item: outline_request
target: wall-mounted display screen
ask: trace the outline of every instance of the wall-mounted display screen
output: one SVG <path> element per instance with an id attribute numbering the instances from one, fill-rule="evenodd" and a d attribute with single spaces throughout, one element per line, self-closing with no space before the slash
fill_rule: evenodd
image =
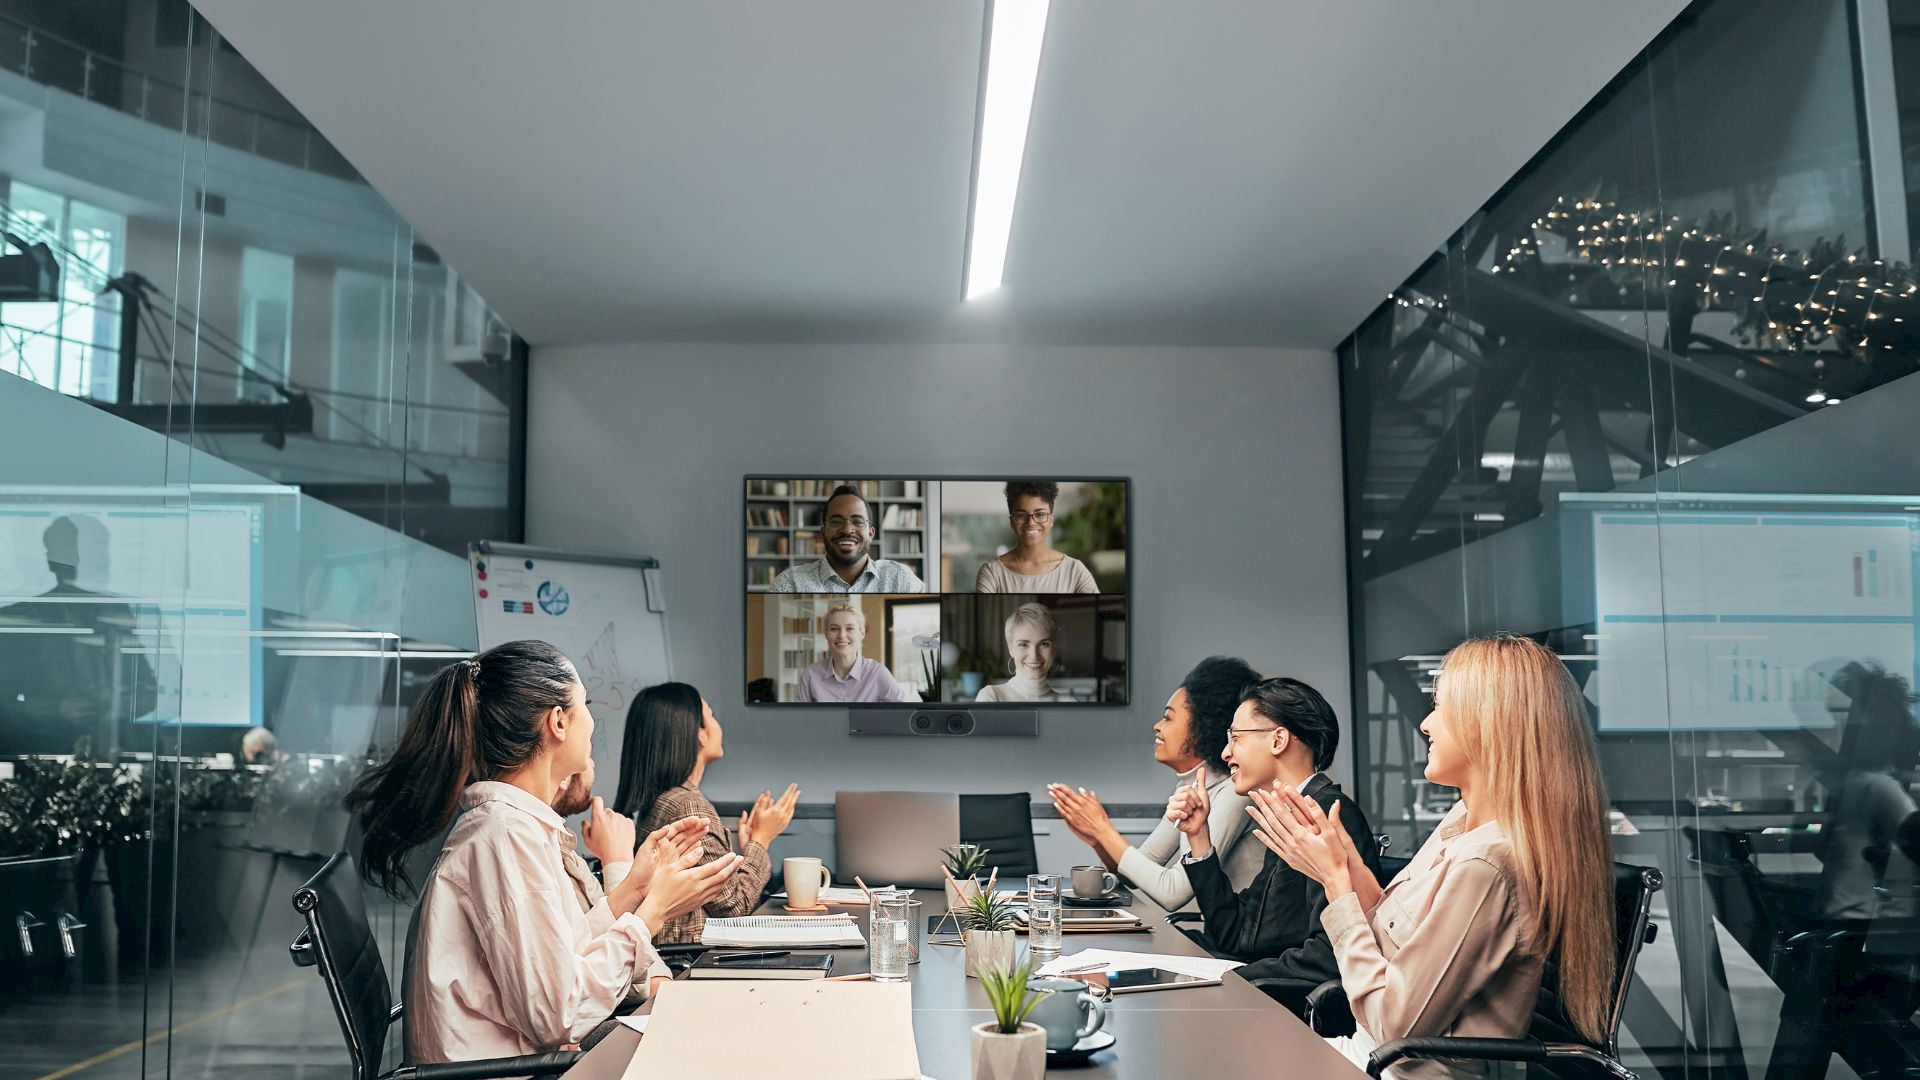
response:
<path id="1" fill-rule="evenodd" d="M 924 702 L 1021 707 L 1126 704 L 1129 692 L 1130 484 L 1124 479 L 1040 477 L 983 478 L 750 476 L 745 480 L 743 547 L 746 595 L 746 699 L 749 704 L 893 705 Z"/>

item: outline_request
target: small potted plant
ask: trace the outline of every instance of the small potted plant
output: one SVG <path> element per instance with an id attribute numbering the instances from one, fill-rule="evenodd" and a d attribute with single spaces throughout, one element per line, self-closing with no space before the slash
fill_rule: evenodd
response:
<path id="1" fill-rule="evenodd" d="M 992 966 L 980 974 L 982 987 L 989 999 L 995 1018 L 971 1028 L 971 1080 L 1040 1080 L 1046 1069 L 1046 1030 L 1026 1019 L 1045 995 L 1028 987 L 1033 968 L 1030 961 L 1014 964 L 1010 958 L 1006 963 Z"/>
<path id="2" fill-rule="evenodd" d="M 966 976 L 979 977 L 981 973 L 999 967 L 1010 967 L 1014 961 L 1016 946 L 1014 905 L 993 892 L 981 892 L 969 899 L 960 911 L 961 932 L 966 951 Z"/>
<path id="3" fill-rule="evenodd" d="M 945 886 L 947 897 L 947 911 L 958 912 L 974 897 L 980 894 L 979 874 L 986 868 L 987 849 L 974 844 L 962 843 L 941 850 L 948 879 Z"/>

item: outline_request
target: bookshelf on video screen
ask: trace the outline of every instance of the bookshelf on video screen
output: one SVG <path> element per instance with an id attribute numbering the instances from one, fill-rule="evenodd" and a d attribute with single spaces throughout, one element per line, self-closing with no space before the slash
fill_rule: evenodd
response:
<path id="1" fill-rule="evenodd" d="M 910 705 L 925 702 L 986 707 L 1063 707 L 1125 704 L 1129 693 L 1129 483 L 1125 479 L 1056 477 L 970 478 L 844 478 L 755 475 L 745 479 L 743 545 L 746 591 L 746 701 L 750 704 Z"/>

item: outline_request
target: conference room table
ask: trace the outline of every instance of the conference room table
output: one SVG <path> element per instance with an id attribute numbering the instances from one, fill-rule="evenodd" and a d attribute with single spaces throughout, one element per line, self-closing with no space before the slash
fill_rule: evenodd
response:
<path id="1" fill-rule="evenodd" d="M 1052 1067 L 1048 1075 L 1083 1077 L 1089 1080 L 1160 1080 L 1180 1076 L 1231 1078 L 1279 1075 L 1350 1080 L 1366 1076 L 1296 1017 L 1236 974 L 1229 972 L 1220 985 L 1117 995 L 1110 1000 L 1104 1030 L 1115 1035 L 1115 1044 L 1083 1065 Z M 937 944 L 930 938 L 918 963 L 909 967 L 914 1033 L 922 1072 L 936 1080 L 966 1080 L 971 1074 L 970 1028 L 993 1018 L 979 980 L 966 978 L 964 948 Z M 1197 956 L 1207 954 L 1166 920 L 1166 912 L 1142 897 L 1129 908 L 1149 926 L 1148 932 L 1064 934 L 1065 955 L 1089 948 Z M 620 1080 L 641 1036 L 623 1025 L 608 1035 L 564 1074 L 566 1080 Z M 865 949 L 831 949 L 836 976 L 867 971 Z M 865 935 L 865 906 L 830 908 L 855 914 Z M 942 898 L 941 889 L 918 890 L 921 898 Z M 760 909 L 763 914 L 785 913 L 771 904 Z"/>

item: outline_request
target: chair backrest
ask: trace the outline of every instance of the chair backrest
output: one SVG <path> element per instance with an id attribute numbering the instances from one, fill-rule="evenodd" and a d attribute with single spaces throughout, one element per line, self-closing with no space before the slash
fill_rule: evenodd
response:
<path id="1" fill-rule="evenodd" d="M 959 823 L 961 840 L 986 849 L 987 865 L 998 870 L 1000 881 L 1018 881 L 1023 888 L 1025 876 L 1039 872 L 1031 811 L 1031 796 L 1024 791 L 1010 794 L 964 794 L 959 796 Z"/>
<path id="2" fill-rule="evenodd" d="M 848 883 L 857 875 L 869 884 L 936 889 L 942 885 L 939 850 L 961 841 L 960 800 L 952 793 L 842 790 L 835 795 L 835 878 Z"/>
<path id="3" fill-rule="evenodd" d="M 337 853 L 293 895 L 293 906 L 305 918 L 306 928 L 293 947 L 297 963 L 309 955 L 320 971 L 349 1050 L 356 1080 L 369 1080 L 379 1074 L 392 1005 L 388 977 L 365 908 L 359 877 L 350 854 Z"/>
<path id="4" fill-rule="evenodd" d="M 1597 1046 L 1610 1057 L 1618 1059 L 1618 1033 L 1639 953 L 1654 938 L 1657 927 L 1650 920 L 1651 897 L 1664 886 L 1664 875 L 1657 868 L 1615 863 L 1614 870 L 1616 965 L 1609 1001 L 1604 1043 Z M 1559 994 L 1558 964 L 1551 958 L 1546 965 L 1531 1034 L 1545 1041 L 1588 1043 L 1572 1025 Z"/>

